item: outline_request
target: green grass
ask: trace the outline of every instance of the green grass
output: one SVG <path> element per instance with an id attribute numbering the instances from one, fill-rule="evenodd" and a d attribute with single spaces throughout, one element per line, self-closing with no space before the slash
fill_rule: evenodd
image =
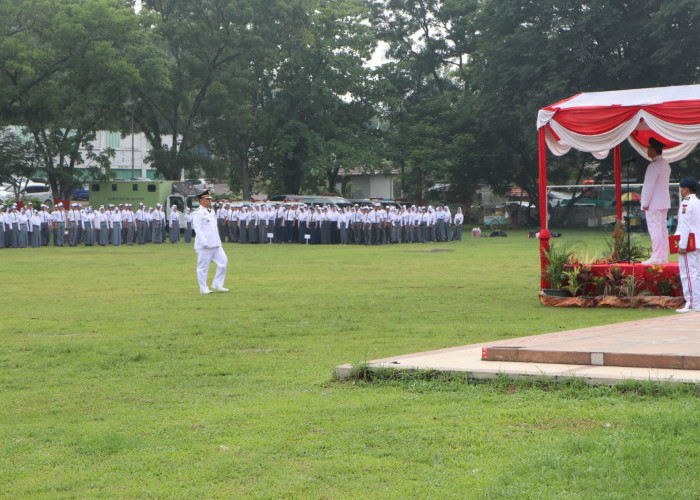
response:
<path id="1" fill-rule="evenodd" d="M 696 390 L 635 383 L 619 388 L 498 380 L 489 384 L 462 378 L 419 375 L 338 382 L 331 377 L 335 365 L 452 346 L 665 315 L 667 311 L 547 309 L 538 303 L 538 242 L 512 230 L 507 237 L 447 244 L 371 247 L 326 247 L 227 245 L 229 294 L 198 295 L 194 251 L 188 245 L 129 247 L 0 250 L 0 278 L 5 290 L 3 319 L 0 325 L 0 495 L 7 497 L 182 497 L 462 498 L 467 497 L 694 497 L 700 489 L 698 444 L 700 400 Z M 587 242 L 586 254 L 604 249 L 602 233 L 579 231 L 568 238 Z"/>

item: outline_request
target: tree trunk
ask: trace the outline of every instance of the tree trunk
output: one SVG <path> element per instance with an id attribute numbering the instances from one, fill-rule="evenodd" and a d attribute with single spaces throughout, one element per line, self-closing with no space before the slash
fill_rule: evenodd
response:
<path id="1" fill-rule="evenodd" d="M 250 178 L 249 163 L 248 155 L 244 153 L 241 155 L 240 164 L 241 176 L 242 192 L 242 196 L 244 200 L 251 200 L 251 192 L 252 190 Z"/>

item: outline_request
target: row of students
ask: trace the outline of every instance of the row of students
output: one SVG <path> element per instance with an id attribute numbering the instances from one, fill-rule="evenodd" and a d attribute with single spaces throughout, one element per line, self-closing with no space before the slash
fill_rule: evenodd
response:
<path id="1" fill-rule="evenodd" d="M 250 205 L 225 203 L 216 208 L 217 227 L 222 241 L 242 243 L 364 244 L 413 243 L 460 240 L 464 218 L 460 208 L 453 217 L 447 206 L 425 207 L 362 206 L 356 205 L 351 208 L 340 208 L 333 206 L 307 206 L 303 204 L 256 204 Z M 54 246 L 99 245 L 129 245 L 180 241 L 180 227 L 181 215 L 176 206 L 171 207 L 168 216 L 160 203 L 154 208 L 140 204 L 137 210 L 130 204 L 101 206 L 96 209 L 75 203 L 66 210 L 60 202 L 52 212 L 43 204 L 38 211 L 30 204 L 20 209 L 15 204 L 6 211 L 0 205 L 0 248 L 7 247 L 47 246 L 52 238 Z M 189 244 L 193 237 L 191 210 L 187 208 L 184 215 L 184 241 Z"/>
<path id="2" fill-rule="evenodd" d="M 224 203 L 216 209 L 217 223 L 221 240 L 242 243 L 263 243 L 358 244 L 414 243 L 423 242 L 460 240 L 464 218 L 460 208 L 453 218 L 448 207 L 402 207 L 384 206 L 380 204 L 340 208 L 333 206 L 307 206 L 303 204 L 268 204 L 246 205 Z"/>
<path id="3" fill-rule="evenodd" d="M 174 243 L 180 240 L 180 217 L 176 207 L 172 207 L 170 215 L 166 218 L 163 205 L 159 204 L 154 208 L 140 204 L 135 213 L 131 204 L 101 206 L 97 208 L 85 207 L 75 202 L 66 210 L 62 203 L 58 203 L 52 212 L 47 205 L 43 205 L 37 210 L 29 203 L 24 207 L 19 207 L 15 204 L 8 207 L 0 206 L 0 248 L 11 247 L 18 248 L 48 246 L 52 240 L 54 246 L 75 246 L 82 243 L 87 246 L 98 245 L 127 245 L 151 243 L 162 243 L 169 238 Z M 192 234 L 190 217 L 190 231 L 185 233 L 187 241 L 191 241 Z"/>

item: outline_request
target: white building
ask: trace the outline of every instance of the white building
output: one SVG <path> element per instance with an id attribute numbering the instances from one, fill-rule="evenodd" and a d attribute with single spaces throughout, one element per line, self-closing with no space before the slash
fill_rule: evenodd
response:
<path id="1" fill-rule="evenodd" d="M 396 198 L 394 185 L 395 177 L 399 174 L 399 170 L 392 170 L 387 173 L 376 171 L 368 171 L 360 169 L 346 170 L 341 169 L 339 173 L 340 177 L 343 178 L 343 184 L 350 184 L 351 198 L 355 199 L 368 198 L 391 199 Z M 343 191 L 340 186 L 336 188 L 339 192 Z"/>
<path id="2" fill-rule="evenodd" d="M 94 153 L 98 154 L 110 148 L 114 150 L 115 155 L 111 160 L 111 167 L 117 179 L 130 179 L 133 177 L 144 177 L 154 178 L 155 174 L 155 170 L 149 167 L 146 159 L 152 147 L 143 133 L 138 133 L 133 135 L 129 134 L 123 138 L 119 132 L 99 131 L 95 140 L 91 142 Z M 86 151 L 81 148 L 81 152 L 84 159 Z M 82 165 L 77 166 L 79 169 Z"/>

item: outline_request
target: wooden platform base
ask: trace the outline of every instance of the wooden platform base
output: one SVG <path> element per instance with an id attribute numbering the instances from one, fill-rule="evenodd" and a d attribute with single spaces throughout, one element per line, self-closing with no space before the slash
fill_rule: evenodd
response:
<path id="1" fill-rule="evenodd" d="M 502 361 L 607 366 L 696 370 L 700 370 L 700 313 L 687 313 L 652 323 L 638 324 L 634 322 L 612 325 L 606 329 L 596 328 L 551 334 L 512 340 L 509 346 L 503 342 L 492 345 L 487 345 L 482 348 L 482 361 Z"/>

